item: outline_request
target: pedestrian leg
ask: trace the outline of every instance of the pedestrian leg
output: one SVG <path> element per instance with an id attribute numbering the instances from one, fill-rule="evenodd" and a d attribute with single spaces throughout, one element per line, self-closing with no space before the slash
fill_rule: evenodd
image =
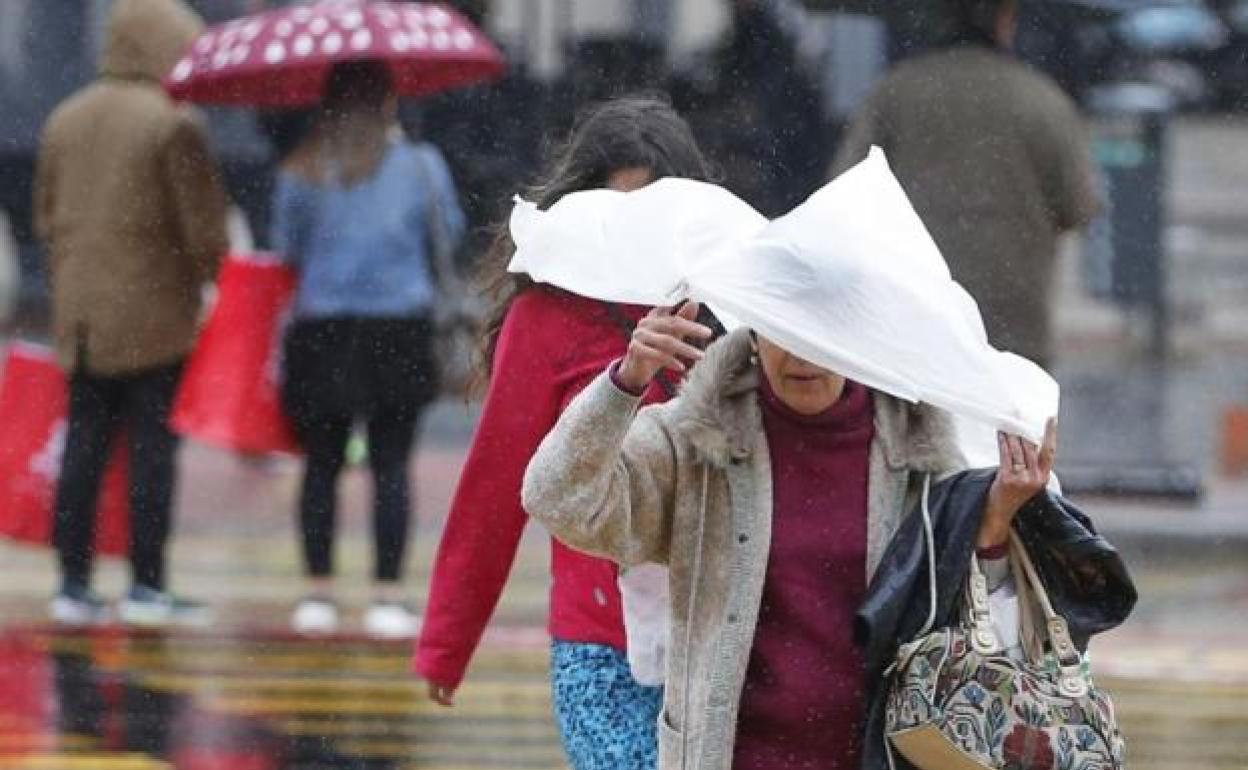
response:
<path id="1" fill-rule="evenodd" d="M 407 547 L 411 513 L 411 487 L 409 465 L 419 419 L 414 408 L 378 414 L 367 424 L 370 449 L 369 460 L 374 480 L 374 512 L 373 529 L 375 548 L 375 579 L 380 582 L 396 582 L 400 579 Z"/>
<path id="2" fill-rule="evenodd" d="M 419 618 L 404 602 L 401 579 L 407 546 L 411 513 L 411 497 L 408 465 L 418 421 L 416 409 L 403 409 L 390 412 L 381 412 L 369 421 L 370 461 L 374 482 L 375 593 L 373 602 L 364 619 L 366 633 L 379 638 L 410 638 L 419 631 Z"/>
<path id="3" fill-rule="evenodd" d="M 345 449 L 353 421 L 347 414 L 308 419 L 299 429 L 300 439 L 306 453 L 306 459 L 300 501 L 300 521 L 306 574 L 313 579 L 328 579 L 333 571 L 333 543 L 336 524 L 337 481 L 344 464 Z"/>
<path id="4" fill-rule="evenodd" d="M 179 364 L 140 374 L 127 383 L 127 424 L 130 452 L 131 566 L 134 585 L 163 593 L 166 582 L 166 549 L 172 526 L 172 508 L 176 487 L 176 458 L 179 441 L 170 429 L 169 420 L 172 404 L 183 367 Z"/>
<path id="5" fill-rule="evenodd" d="M 657 764 L 657 724 L 662 702 L 662 688 L 640 685 L 632 678 L 625 652 L 606 645 L 555 640 L 552 644 L 551 672 L 552 682 L 552 704 L 565 753 L 572 770 L 611 770 L 625 767 L 640 770 L 654 770 Z"/>
<path id="6" fill-rule="evenodd" d="M 62 593 L 83 594 L 88 590 L 94 553 L 96 510 L 101 481 L 120 422 L 123 406 L 121 387 L 115 380 L 78 373 L 70 377 L 68 425 L 65 430 L 62 463 L 56 491 L 53 539 L 58 552 L 63 584 Z"/>

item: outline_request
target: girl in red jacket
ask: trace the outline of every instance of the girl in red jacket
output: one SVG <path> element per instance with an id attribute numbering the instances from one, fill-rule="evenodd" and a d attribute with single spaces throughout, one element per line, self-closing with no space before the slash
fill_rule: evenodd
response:
<path id="1" fill-rule="evenodd" d="M 528 461 L 567 403 L 611 362 L 624 356 L 633 327 L 649 308 L 609 304 L 578 296 L 504 272 L 515 246 L 502 235 L 486 269 L 497 271 L 498 307 L 484 337 L 489 384 L 481 418 L 458 485 L 435 562 L 425 620 L 415 654 L 414 669 L 429 682 L 430 698 L 449 707 L 507 580 L 527 518 L 520 501 L 521 480 Z M 574 770 L 653 768 L 656 763 L 655 725 L 661 703 L 661 688 L 640 686 L 629 673 L 616 565 L 571 550 L 552 540 L 549 631 L 553 639 L 551 665 L 554 709 L 566 753 Z M 568 193 L 595 188 L 634 190 L 664 176 L 706 179 L 709 171 L 686 123 L 666 103 L 648 98 L 622 98 L 600 105 L 581 117 L 543 182 L 526 196 L 545 210 Z M 656 381 L 647 392 L 647 400 L 660 401 L 672 395 L 672 382 Z"/>

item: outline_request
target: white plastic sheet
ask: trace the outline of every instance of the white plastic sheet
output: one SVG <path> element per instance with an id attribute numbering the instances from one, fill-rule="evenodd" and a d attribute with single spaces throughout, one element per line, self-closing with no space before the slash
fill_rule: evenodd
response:
<path id="1" fill-rule="evenodd" d="M 989 346 L 976 303 L 951 277 L 945 261 L 888 167 L 882 151 L 874 147 L 866 160 L 829 183 L 788 214 L 771 222 L 721 187 L 689 180 L 665 179 L 630 193 L 601 190 L 570 194 L 546 211 L 519 200 L 509 222 L 517 250 L 509 269 L 579 294 L 607 301 L 663 305 L 687 298 L 706 303 L 728 326 L 746 325 L 796 355 L 864 384 L 906 400 L 927 402 L 956 414 L 966 426 L 983 425 L 980 444 L 994 427 L 1040 442 L 1046 420 L 1058 413 L 1059 388 L 1037 364 Z"/>

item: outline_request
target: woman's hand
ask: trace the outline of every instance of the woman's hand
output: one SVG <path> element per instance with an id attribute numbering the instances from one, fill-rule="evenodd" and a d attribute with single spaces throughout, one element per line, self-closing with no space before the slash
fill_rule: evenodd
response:
<path id="1" fill-rule="evenodd" d="M 703 351 L 688 340 L 695 340 L 703 342 L 711 338 L 713 330 L 693 320 L 699 312 L 698 303 L 686 302 L 677 309 L 657 307 L 638 323 L 632 334 L 628 350 L 615 375 L 622 386 L 633 392 L 642 392 L 661 369 L 668 368 L 684 373 L 690 365 L 703 357 Z"/>
<path id="2" fill-rule="evenodd" d="M 999 545 L 1006 541 L 1013 518 L 1022 505 L 1045 488 L 1050 478 L 1056 454 L 1057 436 L 1057 421 L 1051 418 L 1046 425 L 1045 434 L 1040 447 L 1015 435 L 998 433 L 1000 465 L 989 491 L 983 518 L 977 538 L 976 548 L 987 548 Z"/>
<path id="3" fill-rule="evenodd" d="M 431 700 L 444 707 L 450 707 L 454 705 L 454 696 L 456 688 L 439 684 L 434 682 L 428 682 L 428 695 Z"/>

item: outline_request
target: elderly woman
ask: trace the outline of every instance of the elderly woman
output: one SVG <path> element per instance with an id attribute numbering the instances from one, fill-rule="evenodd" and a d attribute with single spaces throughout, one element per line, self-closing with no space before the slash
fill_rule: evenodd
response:
<path id="1" fill-rule="evenodd" d="M 964 469 L 949 415 L 929 406 L 908 404 L 822 369 L 743 329 L 700 351 L 710 331 L 695 322 L 696 307 L 688 303 L 676 311 L 654 311 L 637 326 L 626 355 L 572 402 L 529 466 L 524 487 L 524 507 L 565 543 L 630 564 L 654 561 L 670 565 L 673 618 L 664 709 L 660 719 L 660 767 L 708 770 L 878 766 L 879 751 L 863 750 L 864 725 L 872 706 L 864 651 L 854 641 L 854 618 L 904 514 L 919 500 L 926 478 L 939 478 Z M 984 559 L 999 558 L 1016 513 L 1044 490 L 1053 466 L 1056 438 L 1052 423 L 1042 447 L 1005 434 L 999 437 L 1001 465 L 965 519 L 979 519 L 973 543 Z M 683 372 L 696 362 L 678 399 L 639 411 L 639 395 L 663 367 Z"/>

